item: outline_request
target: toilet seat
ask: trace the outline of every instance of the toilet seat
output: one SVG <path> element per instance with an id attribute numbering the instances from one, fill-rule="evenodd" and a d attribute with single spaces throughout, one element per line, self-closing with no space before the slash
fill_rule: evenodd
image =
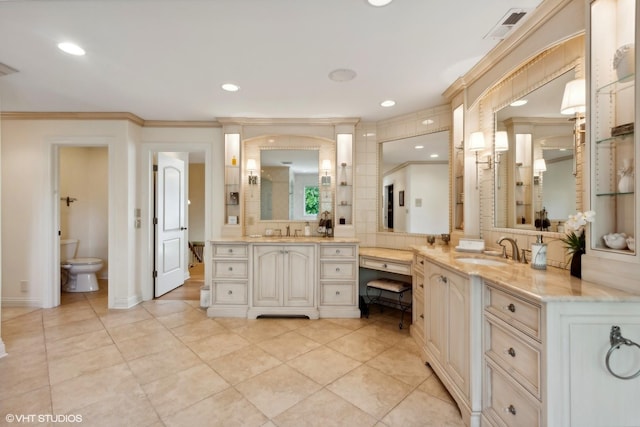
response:
<path id="1" fill-rule="evenodd" d="M 94 258 L 88 257 L 86 258 L 75 258 L 68 260 L 65 261 L 61 264 L 74 265 L 91 265 L 98 264 L 104 262 L 99 258 Z"/>

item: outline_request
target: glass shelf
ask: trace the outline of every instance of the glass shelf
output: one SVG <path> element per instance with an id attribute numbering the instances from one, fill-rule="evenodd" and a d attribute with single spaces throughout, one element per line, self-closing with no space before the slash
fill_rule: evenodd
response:
<path id="1" fill-rule="evenodd" d="M 596 196 L 600 197 L 601 196 L 611 196 L 628 195 L 632 195 L 635 193 L 633 192 L 607 192 L 603 193 L 596 193 Z"/>
<path id="2" fill-rule="evenodd" d="M 615 93 L 620 90 L 626 89 L 633 84 L 635 75 L 636 74 L 633 73 L 626 75 L 619 79 L 608 83 L 596 89 L 596 95 L 610 95 Z M 622 85 L 622 87 L 618 87 L 618 85 Z"/>
<path id="3" fill-rule="evenodd" d="M 627 137 L 631 137 L 635 136 L 633 131 L 631 132 L 625 133 L 618 135 L 599 140 L 596 140 L 596 144 L 603 144 L 608 143 L 613 144 L 617 142 L 622 139 L 626 139 Z"/>

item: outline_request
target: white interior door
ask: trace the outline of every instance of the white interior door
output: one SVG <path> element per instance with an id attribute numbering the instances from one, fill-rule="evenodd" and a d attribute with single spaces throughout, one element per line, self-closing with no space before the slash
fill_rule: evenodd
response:
<path id="1" fill-rule="evenodd" d="M 155 279 L 154 297 L 158 297 L 176 288 L 184 283 L 185 273 L 185 250 L 186 246 L 185 205 L 186 193 L 185 166 L 183 160 L 172 157 L 165 153 L 158 153 L 158 163 L 156 183 L 156 218 Z"/>

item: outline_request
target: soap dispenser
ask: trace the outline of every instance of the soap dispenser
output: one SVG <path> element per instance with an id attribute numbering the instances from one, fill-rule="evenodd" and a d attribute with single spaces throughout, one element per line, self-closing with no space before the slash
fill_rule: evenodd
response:
<path id="1" fill-rule="evenodd" d="M 311 231 L 309 222 L 306 222 L 304 228 L 304 236 L 309 237 L 311 235 Z"/>
<path id="2" fill-rule="evenodd" d="M 532 251 L 532 255 L 531 268 L 541 270 L 546 270 L 547 266 L 547 244 L 543 242 L 543 235 L 538 235 L 536 243 L 532 244 L 531 253 Z"/>

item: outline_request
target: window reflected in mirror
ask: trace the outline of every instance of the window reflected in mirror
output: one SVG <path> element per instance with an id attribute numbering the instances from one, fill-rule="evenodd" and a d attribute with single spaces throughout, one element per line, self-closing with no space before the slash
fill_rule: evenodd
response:
<path id="1" fill-rule="evenodd" d="M 387 142 L 380 144 L 381 156 L 380 168 L 381 182 L 380 231 L 425 234 L 436 234 L 449 233 L 449 131 L 444 131 Z"/>

